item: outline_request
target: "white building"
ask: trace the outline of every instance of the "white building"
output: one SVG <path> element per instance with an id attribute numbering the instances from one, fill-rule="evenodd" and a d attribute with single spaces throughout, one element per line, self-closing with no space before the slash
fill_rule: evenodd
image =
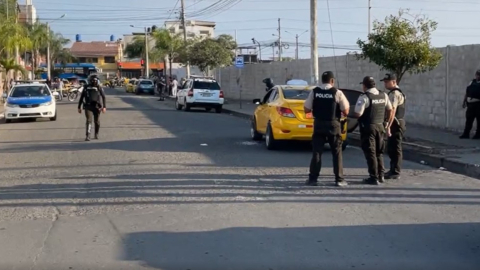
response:
<path id="1" fill-rule="evenodd" d="M 186 21 L 187 38 L 198 37 L 208 37 L 212 38 L 216 36 L 214 32 L 216 24 L 215 22 L 190 20 Z M 180 21 L 165 21 L 165 28 L 171 32 L 169 33 L 176 34 L 183 34 L 183 27 Z"/>
<path id="2" fill-rule="evenodd" d="M 19 5 L 20 12 L 19 15 L 19 22 L 29 24 L 34 24 L 37 20 L 38 19 L 36 9 L 33 4 L 31 0 L 26 0 L 26 4 L 24 5 Z"/>

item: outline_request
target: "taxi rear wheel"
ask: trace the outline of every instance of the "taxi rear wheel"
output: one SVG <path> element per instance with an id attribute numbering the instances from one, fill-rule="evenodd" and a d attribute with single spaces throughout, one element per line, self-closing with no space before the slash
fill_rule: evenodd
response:
<path id="1" fill-rule="evenodd" d="M 272 129 L 270 123 L 268 123 L 266 132 L 265 139 L 266 146 L 268 150 L 274 150 L 278 148 L 278 141 L 274 138 Z"/>
<path id="2" fill-rule="evenodd" d="M 348 145 L 349 145 L 348 140 L 348 139 L 344 141 L 343 140 L 342 147 L 342 151 L 345 151 L 346 150 Z"/>
<path id="3" fill-rule="evenodd" d="M 258 133 L 257 129 L 256 128 L 256 121 L 254 118 L 251 123 L 251 127 L 250 131 L 252 140 L 257 141 L 258 141 L 262 140 L 263 136 L 262 134 Z"/>

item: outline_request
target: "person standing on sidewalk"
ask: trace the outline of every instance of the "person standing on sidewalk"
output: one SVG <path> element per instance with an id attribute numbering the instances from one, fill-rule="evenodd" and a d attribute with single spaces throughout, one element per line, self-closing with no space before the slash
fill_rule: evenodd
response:
<path id="1" fill-rule="evenodd" d="M 332 71 L 327 71 L 322 74 L 322 85 L 314 88 L 310 93 L 304 104 L 305 113 L 312 113 L 314 120 L 314 130 L 312 138 L 313 149 L 313 153 L 310 165 L 310 172 L 306 185 L 314 186 L 317 185 L 319 175 L 321 170 L 323 149 L 326 142 L 330 145 L 333 158 L 333 165 L 335 177 L 335 182 L 336 186 L 346 186 L 348 182 L 344 181 L 343 170 L 342 145 L 341 130 L 341 120 L 342 114 L 348 116 L 350 105 L 343 92 L 334 87 L 335 81 L 334 75 Z"/>
<path id="2" fill-rule="evenodd" d="M 406 128 L 406 124 L 404 119 L 405 113 L 405 107 L 406 97 L 397 84 L 397 78 L 395 74 L 387 73 L 382 80 L 386 89 L 389 90 L 388 94 L 392 107 L 392 113 L 394 116 L 387 126 L 388 139 L 387 144 L 387 150 L 390 160 L 390 170 L 385 175 L 385 179 L 399 179 L 400 177 L 401 167 L 403 156 L 402 142 Z"/>
<path id="3" fill-rule="evenodd" d="M 465 128 L 463 133 L 460 137 L 460 139 L 469 139 L 471 130 L 473 127 L 473 123 L 476 118 L 477 124 L 477 129 L 475 134 L 472 139 L 480 139 L 480 70 L 476 70 L 475 79 L 473 79 L 467 88 L 463 103 L 463 108 L 467 108 L 466 113 L 466 119 Z"/>
<path id="4" fill-rule="evenodd" d="M 364 183 L 373 185 L 377 185 L 384 182 L 384 163 L 383 156 L 385 144 L 384 137 L 386 132 L 384 123 L 386 114 L 389 123 L 393 117 L 392 110 L 392 106 L 387 94 L 376 89 L 376 84 L 374 78 L 370 76 L 366 76 L 361 83 L 363 87 L 364 94 L 360 95 L 356 103 L 354 117 L 358 118 L 360 130 L 361 143 L 361 147 L 364 153 L 368 166 L 369 178 L 364 179 Z"/>

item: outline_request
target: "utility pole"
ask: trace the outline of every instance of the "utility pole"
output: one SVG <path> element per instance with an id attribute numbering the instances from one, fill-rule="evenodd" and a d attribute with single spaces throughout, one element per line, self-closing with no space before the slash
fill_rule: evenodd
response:
<path id="1" fill-rule="evenodd" d="M 282 19 L 278 18 L 278 40 L 279 56 L 279 61 L 282 61 L 282 51 L 281 34 L 281 20 Z"/>
<path id="2" fill-rule="evenodd" d="M 371 0 L 368 0 L 368 35 L 370 35 L 371 31 L 371 7 L 372 9 L 371 4 Z"/>
<path id="3" fill-rule="evenodd" d="M 187 44 L 187 32 L 186 27 L 185 10 L 185 1 L 183 0 L 181 0 L 181 20 L 183 28 L 183 33 L 185 45 Z M 188 61 L 187 62 L 186 69 L 187 79 L 190 78 L 190 65 Z"/>
<path id="4" fill-rule="evenodd" d="M 296 60 L 300 59 L 299 58 L 299 44 L 298 42 L 299 36 L 300 35 L 296 34 Z"/>
<path id="5" fill-rule="evenodd" d="M 311 36 L 311 83 L 315 85 L 318 84 L 319 79 L 318 52 L 317 29 L 317 0 L 310 0 L 310 14 L 311 18 L 310 20 L 311 24 L 311 28 L 310 32 Z"/>
<path id="6" fill-rule="evenodd" d="M 272 60 L 274 63 L 275 59 L 275 45 L 277 44 L 273 43 L 272 44 Z"/>
<path id="7" fill-rule="evenodd" d="M 148 80 L 149 76 L 149 52 L 148 31 L 147 27 L 145 27 L 145 76 Z"/>
<path id="8" fill-rule="evenodd" d="M 50 31 L 50 27 L 48 22 L 46 22 L 47 31 L 48 33 L 47 50 L 47 80 L 51 80 L 51 64 L 50 47 L 50 40 L 51 36 Z"/>

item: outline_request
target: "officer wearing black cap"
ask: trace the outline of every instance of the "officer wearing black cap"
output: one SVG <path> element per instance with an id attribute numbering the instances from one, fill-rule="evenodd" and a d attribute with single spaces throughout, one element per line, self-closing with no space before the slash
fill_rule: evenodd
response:
<path id="1" fill-rule="evenodd" d="M 467 108 L 466 115 L 466 119 L 465 128 L 463 134 L 459 137 L 462 139 L 469 139 L 471 130 L 473 126 L 473 123 L 476 118 L 477 124 L 477 129 L 475 134 L 472 139 L 480 139 L 480 70 L 476 70 L 475 79 L 473 79 L 467 88 L 463 103 L 463 108 Z"/>
<path id="2" fill-rule="evenodd" d="M 94 121 L 95 127 L 95 139 L 99 139 L 100 122 L 99 118 L 101 112 L 105 113 L 106 109 L 106 100 L 104 92 L 102 88 L 99 84 L 98 79 L 96 75 L 92 75 L 89 79 L 89 83 L 85 86 L 79 101 L 78 106 L 78 112 L 81 113 L 82 111 L 82 104 L 85 111 L 86 119 L 86 141 L 90 141 L 90 136 L 92 125 L 92 120 Z"/>
<path id="3" fill-rule="evenodd" d="M 386 115 L 389 123 L 393 117 L 392 110 L 392 106 L 387 94 L 376 89 L 376 83 L 372 76 L 366 76 L 362 82 L 364 94 L 360 95 L 356 103 L 354 116 L 358 118 L 360 128 L 361 142 L 361 146 L 366 158 L 368 167 L 369 177 L 363 180 L 368 184 L 377 185 L 384 182 L 384 163 L 383 159 L 384 145 L 384 138 L 386 130 L 384 124 Z"/>
<path id="4" fill-rule="evenodd" d="M 389 91 L 388 94 L 392 107 L 392 112 L 394 116 L 387 126 L 388 139 L 387 144 L 387 150 L 390 160 L 390 170 L 385 175 L 385 179 L 399 179 L 400 177 L 401 167 L 403 156 L 402 142 L 406 128 L 406 124 L 404 119 L 405 115 L 406 107 L 405 108 L 406 97 L 397 84 L 397 78 L 395 74 L 387 73 L 382 80 L 386 89 Z"/>
<path id="5" fill-rule="evenodd" d="M 342 129 L 340 120 L 343 115 L 348 116 L 350 105 L 343 92 L 334 87 L 335 81 L 334 75 L 332 71 L 327 71 L 322 74 L 322 85 L 314 88 L 310 93 L 304 104 L 305 113 L 312 113 L 314 118 L 314 132 L 312 137 L 313 151 L 310 167 L 309 178 L 306 183 L 308 185 L 317 185 L 318 178 L 320 173 L 322 164 L 321 159 L 325 143 L 328 142 L 331 148 L 333 159 L 333 167 L 335 178 L 335 184 L 338 186 L 346 186 L 348 182 L 344 181 L 343 170 L 341 127 Z"/>

